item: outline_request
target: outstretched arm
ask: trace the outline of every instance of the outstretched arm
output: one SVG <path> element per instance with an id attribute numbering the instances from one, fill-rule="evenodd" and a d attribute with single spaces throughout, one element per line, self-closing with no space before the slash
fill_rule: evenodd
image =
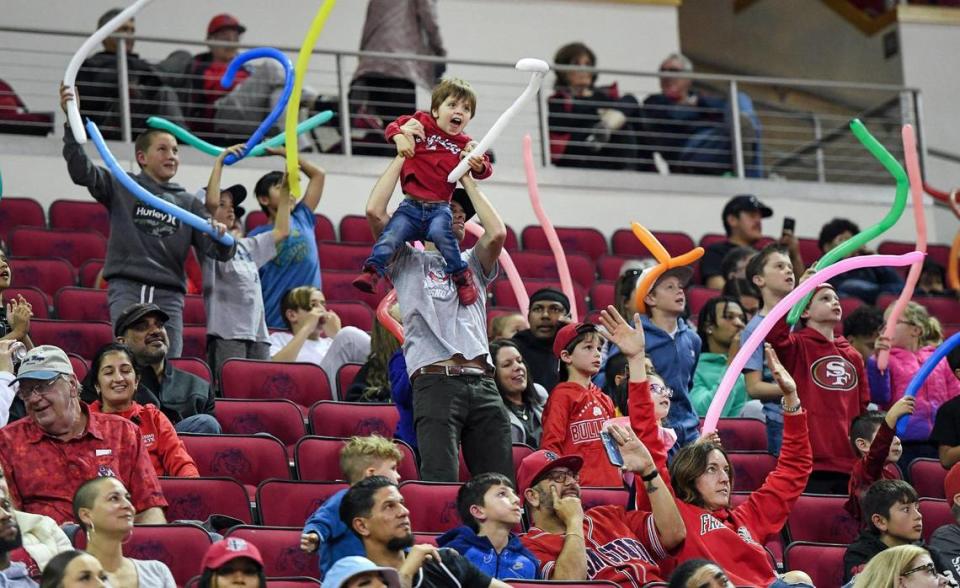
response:
<path id="1" fill-rule="evenodd" d="M 478 219 L 485 229 L 484 235 L 480 238 L 474 249 L 484 271 L 487 275 L 494 269 L 506 239 L 506 228 L 501 218 L 484 194 L 478 187 L 475 181 L 468 173 L 460 179 L 476 211 Z"/>
<path id="2" fill-rule="evenodd" d="M 367 220 L 375 239 L 379 238 L 390 217 L 387 211 L 387 206 L 396 186 L 404 160 L 403 156 L 397 156 L 390 163 L 373 188 L 367 202 L 366 209 Z"/>
<path id="3" fill-rule="evenodd" d="M 220 197 L 221 193 L 220 186 L 223 166 L 225 158 L 232 153 L 237 157 L 241 156 L 244 145 L 240 144 L 229 147 L 223 150 L 216 159 L 211 172 L 205 194 L 205 206 L 210 215 L 215 215 L 220 203 Z"/>

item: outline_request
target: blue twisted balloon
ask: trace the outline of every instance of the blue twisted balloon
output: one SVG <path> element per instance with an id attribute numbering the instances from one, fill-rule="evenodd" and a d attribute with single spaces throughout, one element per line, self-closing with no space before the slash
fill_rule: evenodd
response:
<path id="1" fill-rule="evenodd" d="M 960 344 L 960 333 L 956 333 L 939 346 L 920 368 L 909 383 L 903 395 L 908 396 L 915 397 L 920 388 L 928 377 L 940 362 L 956 347 Z M 905 414 L 898 419 L 896 429 L 896 434 L 903 439 L 911 415 Z"/>
<path id="2" fill-rule="evenodd" d="M 285 81 L 283 90 L 277 103 L 269 114 L 246 142 L 240 157 L 230 154 L 223 160 L 225 164 L 232 165 L 249 154 L 262 140 L 264 136 L 277 120 L 282 113 L 292 93 L 295 77 L 292 63 L 286 55 L 277 49 L 268 47 L 259 47 L 247 51 L 236 56 L 230 63 L 220 82 L 222 87 L 227 88 L 233 85 L 234 78 L 243 64 L 254 59 L 265 58 L 270 58 L 280 62 L 285 71 Z"/>
<path id="3" fill-rule="evenodd" d="M 126 188 L 137 199 L 151 206 L 180 220 L 189 226 L 208 235 L 212 238 L 227 246 L 233 246 L 235 242 L 234 238 L 229 234 L 219 235 L 208 221 L 161 198 L 151 193 L 141 186 L 123 170 L 107 146 L 98 128 L 94 122 L 88 119 L 86 123 L 86 129 L 89 136 L 107 167 L 116 180 Z"/>

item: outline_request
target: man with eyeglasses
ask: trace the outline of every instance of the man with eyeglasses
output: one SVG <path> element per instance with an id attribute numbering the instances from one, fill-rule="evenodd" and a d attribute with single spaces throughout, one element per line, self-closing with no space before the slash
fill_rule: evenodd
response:
<path id="1" fill-rule="evenodd" d="M 623 470 L 639 476 L 650 499 L 652 511 L 627 511 L 621 505 L 602 505 L 583 511 L 578 473 L 583 465 L 582 457 L 574 455 L 562 456 L 540 449 L 524 458 L 518 471 L 518 486 L 532 523 L 530 530 L 520 540 L 540 561 L 542 579 L 567 581 L 606 580 L 625 586 L 640 586 L 665 579 L 658 564 L 686 538 L 686 531 L 672 494 L 661 479 L 648 450 L 630 429 L 612 425 L 608 433 L 618 446 L 624 462 Z"/>
<path id="2" fill-rule="evenodd" d="M 548 391 L 552 390 L 558 382 L 559 359 L 553 354 L 553 343 L 558 330 L 569 320 L 570 302 L 566 295 L 559 291 L 551 288 L 544 288 L 535 292 L 530 298 L 527 318 L 530 328 L 516 333 L 513 338 L 521 353 L 524 362 L 528 368 L 530 378 L 536 383 L 541 385 Z"/>
<path id="3" fill-rule="evenodd" d="M 42 345 L 31 350 L 23 360 L 14 384 L 18 384 L 17 394 L 25 404 L 28 417 L 0 429 L 0 465 L 6 477 L 11 497 L 24 511 L 51 517 L 59 524 L 73 521 L 72 502 L 73 494 L 82 482 L 98 476 L 116 477 L 128 488 L 137 511 L 136 523 L 162 524 L 166 522 L 162 508 L 167 506 L 155 471 L 136 425 L 125 419 L 112 415 L 93 413 L 79 399 L 79 384 L 67 355 L 56 346 Z"/>

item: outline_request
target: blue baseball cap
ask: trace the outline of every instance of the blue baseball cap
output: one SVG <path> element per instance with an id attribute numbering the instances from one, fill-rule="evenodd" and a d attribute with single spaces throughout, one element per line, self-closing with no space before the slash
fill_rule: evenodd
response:
<path id="1" fill-rule="evenodd" d="M 351 578 L 359 574 L 371 572 L 377 572 L 381 574 L 383 580 L 389 588 L 400 588 L 400 581 L 398 573 L 395 569 L 387 567 L 380 567 L 366 557 L 358 556 L 348 556 L 338 560 L 325 574 L 321 588 L 343 588 Z"/>

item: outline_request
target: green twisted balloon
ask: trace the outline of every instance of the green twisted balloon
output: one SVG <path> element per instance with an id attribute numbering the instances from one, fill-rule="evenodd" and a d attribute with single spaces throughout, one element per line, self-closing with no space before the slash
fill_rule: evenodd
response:
<path id="1" fill-rule="evenodd" d="M 850 124 L 851 131 L 860 142 L 884 167 L 896 180 L 896 192 L 893 204 L 886 216 L 874 225 L 862 231 L 828 252 L 815 263 L 814 270 L 820 270 L 847 257 L 892 227 L 901 217 L 905 209 L 909 192 L 909 179 L 903 167 L 889 152 L 867 129 L 859 119 L 853 119 Z M 812 293 L 806 296 L 790 310 L 787 320 L 789 325 L 794 325 L 809 303 Z"/>
<path id="2" fill-rule="evenodd" d="M 150 116 L 146 122 L 148 126 L 168 132 L 175 136 L 181 142 L 189 145 L 210 156 L 217 157 L 224 149 L 201 139 L 186 129 L 162 117 Z M 298 124 L 296 130 L 297 136 L 329 121 L 333 116 L 333 111 L 327 110 L 315 115 Z M 255 146 L 250 152 L 250 156 L 264 156 L 268 148 L 275 148 L 284 145 L 284 135 L 281 133 Z"/>

